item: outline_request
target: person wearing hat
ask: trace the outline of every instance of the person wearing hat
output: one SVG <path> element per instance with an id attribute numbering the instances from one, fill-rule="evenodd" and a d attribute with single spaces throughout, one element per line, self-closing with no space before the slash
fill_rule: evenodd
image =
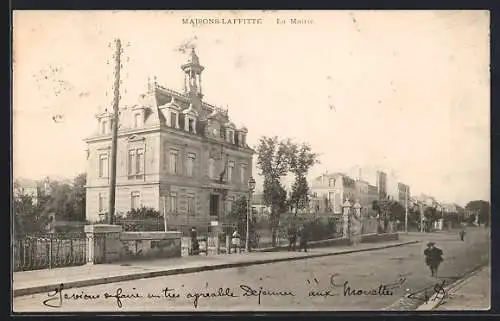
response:
<path id="1" fill-rule="evenodd" d="M 459 234 L 460 236 L 461 241 L 464 241 L 465 233 L 466 232 L 462 229 Z"/>
<path id="2" fill-rule="evenodd" d="M 197 237 L 197 231 L 196 227 L 192 227 L 190 231 L 191 245 L 190 254 L 193 255 L 198 255 L 199 253 L 199 243 Z"/>
<path id="3" fill-rule="evenodd" d="M 429 242 L 427 245 L 427 249 L 424 250 L 424 254 L 426 261 L 426 263 L 429 267 L 431 271 L 431 276 L 433 276 L 437 277 L 437 273 L 439 265 L 440 265 L 443 260 L 442 256 L 444 252 L 440 249 L 436 247 L 434 242 Z"/>

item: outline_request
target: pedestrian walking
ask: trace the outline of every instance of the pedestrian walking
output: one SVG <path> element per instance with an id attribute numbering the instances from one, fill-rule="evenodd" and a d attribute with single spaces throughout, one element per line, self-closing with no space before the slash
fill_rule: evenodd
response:
<path id="1" fill-rule="evenodd" d="M 305 253 L 306 251 L 307 253 L 308 232 L 306 226 L 302 226 L 301 230 L 300 231 L 300 236 L 299 253 L 303 248 Z"/>
<path id="2" fill-rule="evenodd" d="M 232 245 L 235 252 L 235 254 L 237 249 L 238 249 L 238 253 L 241 253 L 241 240 L 240 235 L 237 230 L 235 230 L 232 235 Z"/>
<path id="3" fill-rule="evenodd" d="M 199 243 L 197 239 L 197 231 L 196 227 L 192 227 L 190 231 L 191 245 L 191 255 L 198 255 L 199 253 Z"/>
<path id="4" fill-rule="evenodd" d="M 288 251 L 294 251 L 296 250 L 296 246 L 297 232 L 295 227 L 293 224 L 289 226 L 288 230 L 288 234 L 289 244 Z"/>
<path id="5" fill-rule="evenodd" d="M 460 236 L 461 241 L 464 241 L 465 233 L 464 229 L 463 231 L 462 229 L 459 234 Z"/>
<path id="6" fill-rule="evenodd" d="M 433 276 L 437 277 L 438 269 L 439 266 L 443 260 L 442 256 L 444 252 L 440 249 L 436 247 L 434 242 L 429 242 L 427 245 L 427 249 L 424 250 L 424 254 L 426 262 L 426 263 L 429 267 L 431 271 L 431 276 Z"/>

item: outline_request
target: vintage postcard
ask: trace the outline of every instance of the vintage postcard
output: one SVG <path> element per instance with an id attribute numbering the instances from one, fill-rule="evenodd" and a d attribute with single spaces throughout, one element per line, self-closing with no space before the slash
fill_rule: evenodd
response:
<path id="1" fill-rule="evenodd" d="M 490 62 L 489 11 L 294 11 L 13 11 L 13 121 L 12 312 L 58 312 L 285 311 L 488 310 L 490 306 Z"/>

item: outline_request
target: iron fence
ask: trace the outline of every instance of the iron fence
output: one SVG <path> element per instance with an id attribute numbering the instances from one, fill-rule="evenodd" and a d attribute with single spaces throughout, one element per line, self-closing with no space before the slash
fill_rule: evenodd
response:
<path id="1" fill-rule="evenodd" d="M 85 233 L 52 233 L 32 235 L 28 235 L 18 238 L 13 241 L 13 264 L 14 271 L 25 271 L 41 269 L 82 265 L 86 263 L 86 238 Z"/>

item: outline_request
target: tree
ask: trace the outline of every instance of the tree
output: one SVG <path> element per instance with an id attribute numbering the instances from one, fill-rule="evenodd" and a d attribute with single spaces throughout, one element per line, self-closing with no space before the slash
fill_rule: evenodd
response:
<path id="1" fill-rule="evenodd" d="M 117 216 L 116 223 L 122 226 L 125 231 L 159 231 L 164 229 L 163 220 L 159 220 L 162 217 L 159 211 L 151 207 L 143 206 L 137 209 L 132 209 L 124 214 Z"/>
<path id="2" fill-rule="evenodd" d="M 375 200 L 372 203 L 372 210 L 378 214 L 380 219 L 382 219 L 384 223 L 384 231 L 387 231 L 389 221 L 396 221 L 394 220 L 405 221 L 405 210 L 403 206 L 399 202 L 392 200 L 382 198 L 379 201 Z"/>
<path id="3" fill-rule="evenodd" d="M 233 202 L 229 216 L 230 221 L 237 224 L 237 229 L 242 239 L 246 239 L 247 220 L 248 210 L 248 200 L 246 196 L 241 196 Z M 249 231 L 251 241 L 254 239 L 255 232 L 255 226 L 256 220 L 253 214 L 249 223 L 250 230 Z M 256 244 L 252 244 L 253 246 Z"/>
<path id="4" fill-rule="evenodd" d="M 490 219 L 490 203 L 486 201 L 482 200 L 473 200 L 475 201 L 471 201 L 466 205 L 465 209 L 468 211 L 472 211 L 474 213 L 478 213 L 479 219 L 479 223 L 481 224 L 485 224 L 489 225 Z"/>
<path id="5" fill-rule="evenodd" d="M 34 204 L 32 196 L 27 195 L 20 195 L 14 199 L 13 209 L 14 217 L 14 233 L 15 237 L 20 237 L 27 234 L 39 233 L 45 231 L 50 221 L 49 216 L 43 210 L 39 204 Z"/>
<path id="6" fill-rule="evenodd" d="M 277 137 L 262 137 L 257 148 L 257 164 L 261 174 L 264 178 L 263 195 L 264 203 L 271 208 L 271 212 L 272 244 L 274 247 L 276 244 L 277 227 L 279 223 L 279 215 L 287 210 L 286 192 L 281 183 L 281 178 L 287 175 L 290 167 L 290 153 L 292 144 L 290 140 L 285 140 L 279 141 Z"/>
<path id="7" fill-rule="evenodd" d="M 75 197 L 72 186 L 66 183 L 54 182 L 51 185 L 51 189 L 49 198 L 44 208 L 44 213 L 49 214 L 54 213 L 58 220 L 73 221 L 77 220 L 77 214 L 75 214 Z"/>
<path id="8" fill-rule="evenodd" d="M 303 143 L 300 147 L 296 144 L 290 143 L 289 148 L 290 170 L 295 176 L 295 180 L 292 186 L 292 191 L 290 197 L 290 203 L 295 210 L 295 216 L 298 210 L 307 207 L 309 202 L 309 189 L 306 176 L 312 166 L 319 163 L 318 154 L 312 152 L 311 146 Z"/>
<path id="9" fill-rule="evenodd" d="M 405 221 L 405 208 L 399 202 L 395 201 L 391 201 L 389 205 L 389 216 L 392 221 L 400 220 L 398 221 L 403 222 Z"/>
<path id="10" fill-rule="evenodd" d="M 148 207 L 142 206 L 140 208 L 136 209 L 134 208 L 129 211 L 125 214 L 125 219 L 136 220 L 158 219 L 161 215 L 160 212 L 152 207 Z"/>
<path id="11" fill-rule="evenodd" d="M 73 184 L 74 202 L 74 210 L 75 218 L 79 221 L 84 221 L 86 216 L 85 212 L 86 208 L 86 192 L 85 188 L 87 175 L 85 173 L 81 173 L 75 177 Z"/>
<path id="12" fill-rule="evenodd" d="M 420 223 L 420 210 L 417 208 L 412 207 L 408 207 L 408 226 L 411 226 L 418 227 Z"/>
<path id="13" fill-rule="evenodd" d="M 440 214 L 436 208 L 437 207 L 429 206 L 424 209 L 424 217 L 427 219 L 428 225 L 429 223 L 428 227 L 432 226 L 432 224 L 438 220 L 439 220 L 441 215 Z"/>

